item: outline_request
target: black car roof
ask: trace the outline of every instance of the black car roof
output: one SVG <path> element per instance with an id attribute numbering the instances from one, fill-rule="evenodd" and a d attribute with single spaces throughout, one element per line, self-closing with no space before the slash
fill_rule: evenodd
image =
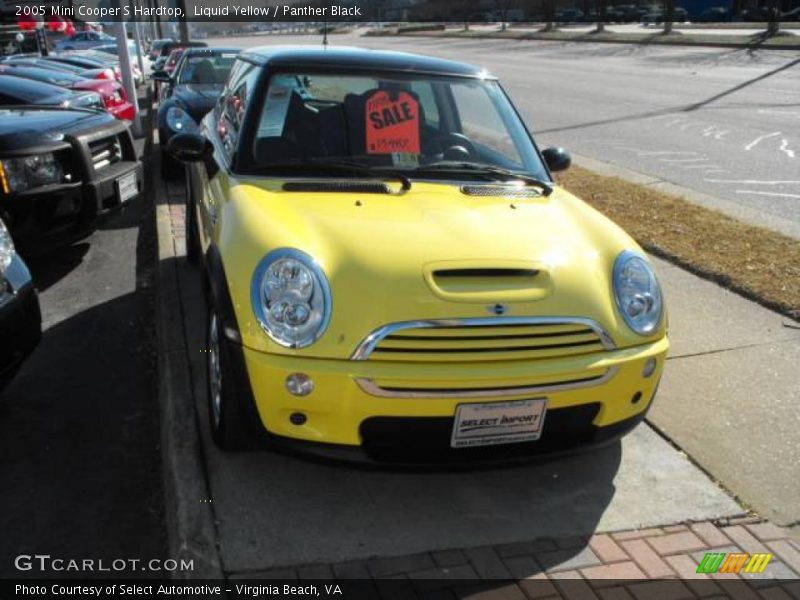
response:
<path id="1" fill-rule="evenodd" d="M 66 95 L 71 92 L 55 85 L 50 84 L 5 74 L 0 74 L 0 93 L 6 93 L 11 97 L 22 99 L 27 102 L 34 102 L 41 98 L 51 97 L 57 95 Z"/>
<path id="2" fill-rule="evenodd" d="M 12 63 L 0 63 L 0 74 L 34 80 L 53 85 L 65 85 L 83 81 L 87 79 L 68 71 L 57 70 L 23 64 Z M 62 83 L 54 83 L 54 79 Z"/>
<path id="3" fill-rule="evenodd" d="M 316 68 L 330 68 L 337 67 L 356 70 L 387 71 L 449 75 L 472 77 L 491 78 L 483 69 L 469 64 L 410 53 L 391 51 L 373 50 L 351 47 L 330 47 L 326 49 L 318 46 L 264 46 L 246 50 L 240 54 L 241 58 L 249 60 L 258 64 L 279 67 Z"/>

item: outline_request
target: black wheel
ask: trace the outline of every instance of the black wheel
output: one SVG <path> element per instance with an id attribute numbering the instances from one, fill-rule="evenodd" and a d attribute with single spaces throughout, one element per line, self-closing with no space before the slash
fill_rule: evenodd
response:
<path id="1" fill-rule="evenodd" d="M 255 445 L 251 431 L 247 424 L 247 419 L 241 405 L 241 401 L 236 392 L 236 381 L 231 368 L 230 350 L 223 334 L 218 316 L 212 306 L 208 313 L 207 350 L 208 409 L 212 437 L 219 448 L 224 451 L 235 452 L 253 449 Z"/>
<path id="2" fill-rule="evenodd" d="M 187 172 L 186 183 L 185 220 L 185 231 L 186 253 L 187 261 L 191 264 L 197 264 L 200 253 L 200 247 L 196 219 L 194 201 L 189 177 Z"/>

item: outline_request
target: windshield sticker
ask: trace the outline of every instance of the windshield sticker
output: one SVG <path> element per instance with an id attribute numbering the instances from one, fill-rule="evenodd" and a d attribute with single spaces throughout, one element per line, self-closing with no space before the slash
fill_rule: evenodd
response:
<path id="1" fill-rule="evenodd" d="M 394 166 L 402 168 L 415 168 L 419 166 L 419 155 L 412 153 L 392 153 L 392 162 Z"/>
<path id="2" fill-rule="evenodd" d="M 368 154 L 386 154 L 405 153 L 420 154 L 420 136 L 419 105 L 416 99 L 407 92 L 377 91 L 367 99 L 366 108 L 366 146 Z"/>
<path id="3" fill-rule="evenodd" d="M 266 104 L 258 131 L 258 137 L 282 137 L 285 122 L 288 112 L 292 92 L 291 88 L 284 86 L 270 86 Z"/>

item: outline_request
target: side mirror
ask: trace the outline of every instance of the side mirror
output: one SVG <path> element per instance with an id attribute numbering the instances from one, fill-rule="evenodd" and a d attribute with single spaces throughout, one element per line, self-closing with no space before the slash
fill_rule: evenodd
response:
<path id="1" fill-rule="evenodd" d="M 171 81 L 171 77 L 166 71 L 162 70 L 156 70 L 151 75 L 151 80 L 156 81 L 163 82 L 167 82 Z"/>
<path id="2" fill-rule="evenodd" d="M 542 156 L 551 172 L 556 172 L 565 170 L 569 168 L 571 164 L 571 156 L 567 151 L 560 147 L 550 147 L 542 150 Z"/>
<path id="3" fill-rule="evenodd" d="M 196 133 L 180 133 L 171 137 L 167 145 L 167 151 L 177 160 L 183 162 L 196 162 L 201 161 L 212 154 L 214 149 L 212 143 L 203 136 Z"/>

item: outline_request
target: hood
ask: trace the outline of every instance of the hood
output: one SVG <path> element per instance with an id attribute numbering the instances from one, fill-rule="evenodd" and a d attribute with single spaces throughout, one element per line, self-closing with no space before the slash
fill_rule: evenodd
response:
<path id="1" fill-rule="evenodd" d="M 224 84 L 179 84 L 174 90 L 172 96 L 176 102 L 181 103 L 198 123 L 214 106 L 223 89 Z"/>
<path id="2" fill-rule="evenodd" d="M 505 304 L 508 316 L 572 316 L 592 318 L 611 332 L 622 326 L 610 291 L 613 262 L 623 249 L 639 249 L 626 233 L 581 201 L 558 188 L 549 198 L 516 199 L 468 196 L 452 185 L 417 183 L 404 195 L 378 195 L 270 192 L 260 181 L 258 186 L 243 184 L 231 190 L 230 215 L 223 222 L 235 222 L 233 236 L 221 240 L 231 245 L 223 252 L 226 270 L 236 269 L 235 284 L 248 288 L 257 263 L 271 249 L 293 246 L 314 257 L 330 280 L 334 306 L 329 330 L 318 343 L 302 351 L 304 355 L 344 358 L 367 334 L 388 323 L 408 320 L 489 317 L 495 304 Z M 245 344 L 274 352 L 256 323 L 248 300 L 247 305 L 238 315 Z M 616 340 L 619 345 L 642 342 L 633 338 Z"/>
<path id="3" fill-rule="evenodd" d="M 49 146 L 63 146 L 65 134 L 97 128 L 109 123 L 113 123 L 117 120 L 105 112 L 32 107 L 0 108 L 0 154 L 7 156 L 19 151 Z"/>

